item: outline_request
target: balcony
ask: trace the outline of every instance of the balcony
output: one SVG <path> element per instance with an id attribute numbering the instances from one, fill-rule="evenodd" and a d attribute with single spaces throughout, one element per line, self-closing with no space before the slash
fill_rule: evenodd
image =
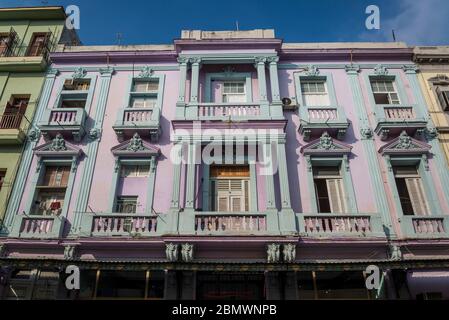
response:
<path id="1" fill-rule="evenodd" d="M 400 220 L 404 234 L 410 238 L 445 238 L 449 236 L 449 216 L 440 215 L 442 216 L 403 216 Z"/>
<path id="2" fill-rule="evenodd" d="M 83 231 L 84 236 L 101 237 L 121 236 L 144 237 L 160 235 L 162 230 L 159 226 L 163 226 L 163 222 L 159 216 L 155 215 L 130 214 L 118 213 L 102 213 L 96 214 L 86 213 L 83 219 Z"/>
<path id="3" fill-rule="evenodd" d="M 251 235 L 264 234 L 268 231 L 267 222 L 267 218 L 265 214 L 241 213 L 227 213 L 212 212 L 208 213 L 195 214 L 195 234 L 200 235 Z"/>
<path id="4" fill-rule="evenodd" d="M 197 104 L 187 105 L 186 110 L 186 119 L 191 120 L 207 120 L 230 121 L 262 120 L 268 120 L 270 115 L 266 114 L 268 110 L 262 110 L 261 105 L 256 103 L 237 103 L 239 104 L 231 103 L 201 103 Z"/>
<path id="5" fill-rule="evenodd" d="M 375 112 L 377 123 L 375 131 L 381 138 L 383 140 L 387 139 L 390 134 L 397 134 L 405 129 L 409 135 L 412 135 L 418 131 L 418 133 L 422 132 L 426 127 L 427 121 L 423 116 L 419 116 L 416 105 L 393 105 L 376 105 L 376 112 Z"/>
<path id="6" fill-rule="evenodd" d="M 13 145 L 21 144 L 25 141 L 26 137 L 26 132 L 28 128 L 28 123 L 22 114 L 7 114 L 0 116 L 0 144 L 4 144 Z"/>
<path id="7" fill-rule="evenodd" d="M 137 132 L 142 137 L 149 137 L 153 141 L 157 141 L 160 134 L 160 112 L 159 108 L 149 109 L 151 108 L 130 108 L 128 107 L 120 109 L 117 118 L 117 120 L 113 127 L 120 141 L 124 141 L 126 138 L 130 138 Z"/>
<path id="8" fill-rule="evenodd" d="M 40 239 L 53 239 L 61 237 L 63 231 L 65 219 L 62 217 L 51 215 L 47 216 L 39 215 L 20 215 L 16 216 L 12 230 L 10 234 L 11 237 L 29 238 Z"/>
<path id="9" fill-rule="evenodd" d="M 48 65 L 49 61 L 49 49 L 45 46 L 40 45 L 36 46 L 16 46 L 4 48 L 1 50 L 0 57 L 0 72 L 32 72 L 45 71 Z"/>
<path id="10" fill-rule="evenodd" d="M 312 237 L 334 237 L 338 236 L 347 237 L 385 237 L 382 226 L 381 217 L 376 214 L 348 214 L 326 213 L 318 213 L 316 214 L 298 214 L 297 216 L 299 220 L 300 232 Z"/>
<path id="11" fill-rule="evenodd" d="M 304 137 L 304 141 L 309 141 L 312 136 L 320 136 L 325 130 L 331 134 L 335 133 L 339 140 L 343 139 L 349 126 L 349 123 L 342 107 L 340 106 L 301 106 L 299 109 L 301 121 L 299 131 Z"/>
<path id="12" fill-rule="evenodd" d="M 56 136 L 57 133 L 60 133 L 64 136 L 71 136 L 75 141 L 80 142 L 85 133 L 85 124 L 87 116 L 85 109 L 81 108 L 58 108 L 54 109 L 49 109 L 45 110 L 42 120 L 39 124 L 39 127 L 43 135 L 50 137 Z"/>

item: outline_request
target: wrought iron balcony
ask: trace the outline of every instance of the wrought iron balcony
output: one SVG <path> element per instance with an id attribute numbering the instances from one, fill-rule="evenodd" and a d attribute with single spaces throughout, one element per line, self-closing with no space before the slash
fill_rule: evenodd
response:
<path id="1" fill-rule="evenodd" d="M 308 236 L 317 237 L 333 237 L 337 236 L 360 237 L 385 237 L 382 227 L 381 217 L 377 214 L 353 214 L 323 213 L 318 213 L 314 214 L 299 214 L 297 215 L 299 222 L 300 232 Z"/>
<path id="2" fill-rule="evenodd" d="M 0 144 L 21 144 L 25 141 L 26 137 L 26 131 L 28 128 L 28 122 L 22 114 L 7 114 L 0 116 Z"/>
<path id="3" fill-rule="evenodd" d="M 130 108 L 129 107 L 120 109 L 117 118 L 117 120 L 113 127 L 120 141 L 122 141 L 133 136 L 137 132 L 142 137 L 149 137 L 153 141 L 157 141 L 160 134 L 160 112 L 159 108 L 149 109 L 151 108 Z"/>
<path id="4" fill-rule="evenodd" d="M 300 118 L 300 126 L 299 130 L 301 134 L 303 134 L 305 141 L 309 141 L 312 136 L 320 136 L 325 131 L 331 133 L 335 132 L 338 139 L 342 139 L 345 135 L 349 124 L 345 112 L 341 106 L 335 105 L 337 106 L 302 106 L 299 108 Z"/>
<path id="5" fill-rule="evenodd" d="M 39 125 L 39 128 L 44 136 L 54 137 L 57 133 L 61 133 L 64 136 L 72 136 L 75 141 L 79 142 L 86 132 L 85 128 L 85 124 L 87 116 L 86 112 L 84 108 L 58 108 L 54 109 L 46 109 Z"/>
<path id="6" fill-rule="evenodd" d="M 390 133 L 394 133 L 396 134 L 404 130 L 406 130 L 409 135 L 412 135 L 418 131 L 418 133 L 422 132 L 426 128 L 427 120 L 422 116 L 421 116 L 417 105 L 393 105 L 376 105 L 376 112 L 375 112 L 377 123 L 375 131 L 383 140 L 387 139 Z"/>

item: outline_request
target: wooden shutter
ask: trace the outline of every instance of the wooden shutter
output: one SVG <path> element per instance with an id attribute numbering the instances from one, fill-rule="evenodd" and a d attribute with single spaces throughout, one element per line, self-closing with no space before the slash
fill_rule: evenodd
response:
<path id="1" fill-rule="evenodd" d="M 441 106 L 445 111 L 449 110 L 449 91 L 444 91 L 439 87 L 437 87 L 436 90 L 437 96 Z"/>
<path id="2" fill-rule="evenodd" d="M 331 211 L 333 213 L 347 213 L 347 208 L 343 183 L 342 179 L 326 179 L 327 186 Z"/>
<path id="3" fill-rule="evenodd" d="M 248 180 L 234 179 L 219 179 L 211 184 L 211 188 L 215 186 L 215 192 L 211 193 L 213 200 L 216 204 L 215 208 L 219 211 L 230 212 L 239 212 L 248 211 L 249 207 Z"/>
<path id="4" fill-rule="evenodd" d="M 47 167 L 46 170 L 44 180 L 44 186 L 65 187 L 67 186 L 70 173 L 70 168 L 67 166 L 62 167 L 58 167 L 54 166 L 56 167 Z"/>
<path id="5" fill-rule="evenodd" d="M 429 209 L 427 200 L 424 191 L 422 184 L 421 178 L 415 178 L 407 178 L 405 179 L 410 198 L 415 215 L 428 215 L 430 211 Z"/>

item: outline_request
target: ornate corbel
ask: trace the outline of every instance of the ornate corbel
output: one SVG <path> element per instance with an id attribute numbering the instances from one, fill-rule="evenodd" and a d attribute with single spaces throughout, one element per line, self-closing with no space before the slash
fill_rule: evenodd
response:
<path id="1" fill-rule="evenodd" d="M 190 262 L 193 260 L 194 250 L 194 245 L 189 243 L 185 243 L 181 245 L 181 257 L 183 262 Z"/>
<path id="2" fill-rule="evenodd" d="M 283 258 L 284 262 L 288 263 L 292 263 L 295 261 L 296 257 L 296 245 L 293 243 L 283 244 Z"/>
<path id="3" fill-rule="evenodd" d="M 171 262 L 175 262 L 178 261 L 178 251 L 179 245 L 177 244 L 171 243 L 167 243 L 166 246 L 166 259 Z"/>
<path id="4" fill-rule="evenodd" d="M 389 72 L 385 65 L 379 64 L 374 68 L 374 71 L 375 75 L 380 76 L 385 76 L 389 74 Z"/>
<path id="5" fill-rule="evenodd" d="M 272 243 L 267 245 L 267 262 L 270 263 L 278 263 L 280 260 L 280 244 Z"/>

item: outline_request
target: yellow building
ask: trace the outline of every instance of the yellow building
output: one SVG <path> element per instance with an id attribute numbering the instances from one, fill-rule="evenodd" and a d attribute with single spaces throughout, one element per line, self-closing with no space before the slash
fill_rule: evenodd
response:
<path id="1" fill-rule="evenodd" d="M 416 47 L 414 51 L 415 56 L 414 59 L 419 66 L 420 71 L 418 74 L 420 82 L 429 110 L 433 122 L 439 134 L 438 137 L 444 151 L 449 165 L 449 46 Z"/>

